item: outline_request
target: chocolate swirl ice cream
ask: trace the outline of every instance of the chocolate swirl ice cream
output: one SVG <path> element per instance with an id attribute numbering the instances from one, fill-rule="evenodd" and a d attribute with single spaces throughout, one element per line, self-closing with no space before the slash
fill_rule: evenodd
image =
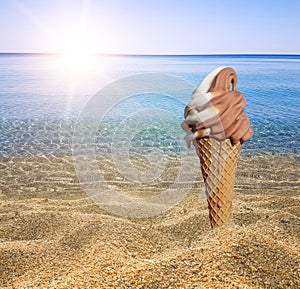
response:
<path id="1" fill-rule="evenodd" d="M 186 139 L 188 147 L 193 140 L 205 137 L 211 137 L 221 141 L 229 138 L 233 145 L 239 142 L 243 143 L 251 138 L 253 134 L 253 130 L 248 117 L 244 111 L 246 104 L 245 98 L 242 93 L 236 90 L 236 86 L 238 78 L 234 70 L 228 67 L 218 67 L 205 77 L 204 79 L 194 92 L 192 96 L 192 101 L 186 106 L 184 114 L 185 120 L 182 124 L 182 128 L 187 132 Z"/>

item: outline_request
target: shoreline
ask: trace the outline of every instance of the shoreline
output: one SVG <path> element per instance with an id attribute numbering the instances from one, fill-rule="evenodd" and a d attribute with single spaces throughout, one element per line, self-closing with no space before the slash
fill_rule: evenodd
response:
<path id="1" fill-rule="evenodd" d="M 21 193 L 25 196 L 29 195 L 50 193 L 55 191 L 59 192 L 76 190 L 82 190 L 80 186 L 76 171 L 74 165 L 74 160 L 72 155 L 41 155 L 29 156 L 15 155 L 17 156 L 7 155 L 0 159 L 0 172 L 3 177 L 1 184 L 1 193 L 3 198 L 7 194 L 11 196 Z M 297 191 L 300 185 L 298 172 L 299 158 L 298 154 L 267 153 L 255 154 L 242 151 L 238 161 L 235 186 L 236 191 L 240 192 L 240 188 L 245 188 L 249 187 L 251 191 L 257 189 L 276 190 L 284 187 L 290 187 L 292 191 Z M 98 154 L 96 158 L 99 171 L 109 185 L 126 185 L 130 186 L 128 191 L 140 188 L 138 182 L 126 179 L 126 175 L 119 171 L 120 168 L 116 167 L 115 161 L 110 154 Z M 166 159 L 161 175 L 156 176 L 158 180 L 141 180 L 141 185 L 152 190 L 157 186 L 158 190 L 162 189 L 160 183 L 172 184 L 182 164 L 180 157 L 175 153 L 165 155 Z M 141 171 L 147 173 L 151 165 L 145 155 L 133 153 L 130 157 L 129 161 L 133 168 Z M 195 153 L 194 155 L 187 155 L 185 161 L 196 163 L 196 168 L 200 170 L 194 174 L 198 176 L 195 181 L 198 187 L 203 186 L 203 182 L 199 164 L 199 160 Z"/>

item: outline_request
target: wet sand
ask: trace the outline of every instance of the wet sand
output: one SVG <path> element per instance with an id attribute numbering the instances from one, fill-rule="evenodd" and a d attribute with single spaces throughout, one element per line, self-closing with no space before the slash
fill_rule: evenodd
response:
<path id="1" fill-rule="evenodd" d="M 0 236 L 0 288 L 256 288 L 300 288 L 300 241 L 300 205 L 299 158 L 292 156 L 265 154 L 255 156 L 241 154 L 237 173 L 232 218 L 230 225 L 213 230 L 210 229 L 206 202 L 199 202 L 199 194 L 203 194 L 203 186 L 200 174 L 188 195 L 174 207 L 154 217 L 135 219 L 118 216 L 102 209 L 89 198 L 78 183 L 71 157 L 40 156 L 24 157 L 3 157 L 0 162 L 1 185 L 0 190 L 1 205 Z M 172 170 L 176 171 L 178 164 L 177 159 L 170 159 L 169 171 L 162 177 L 162 182 L 146 184 L 142 187 L 121 178 L 110 159 L 101 159 L 105 172 L 105 177 L 108 184 L 129 195 L 146 197 L 157 192 L 172 179 Z M 139 159 L 135 165 L 138 167 L 148 166 Z"/>

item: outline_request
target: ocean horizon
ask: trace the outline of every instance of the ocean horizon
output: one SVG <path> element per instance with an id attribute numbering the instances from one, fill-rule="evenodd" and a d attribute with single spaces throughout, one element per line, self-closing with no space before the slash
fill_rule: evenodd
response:
<path id="1" fill-rule="evenodd" d="M 288 56 L 296 56 L 296 57 L 300 56 L 300 54 L 294 53 L 201 53 L 169 53 L 171 54 L 165 53 L 157 53 L 155 54 L 147 53 L 95 53 L 88 53 L 90 54 L 100 56 L 219 56 L 217 57 L 224 56 L 231 56 L 238 57 L 238 56 L 245 57 L 268 57 L 273 56 L 277 57 Z M 9 55 L 14 56 L 18 55 L 22 56 L 35 55 L 49 55 L 54 55 L 54 56 L 66 54 L 63 52 L 8 52 L 2 51 L 4 52 L 0 52 L 0 55 L 9 56 Z"/>

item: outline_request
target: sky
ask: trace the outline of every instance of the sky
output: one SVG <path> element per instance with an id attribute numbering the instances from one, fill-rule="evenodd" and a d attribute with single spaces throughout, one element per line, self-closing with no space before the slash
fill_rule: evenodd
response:
<path id="1" fill-rule="evenodd" d="M 224 54 L 243 53 L 266 54 L 270 53 L 279 54 L 300 54 L 300 0 L 294 0 L 165 0 L 51 0 L 0 0 L 0 52 L 81 52 L 131 54 Z"/>

